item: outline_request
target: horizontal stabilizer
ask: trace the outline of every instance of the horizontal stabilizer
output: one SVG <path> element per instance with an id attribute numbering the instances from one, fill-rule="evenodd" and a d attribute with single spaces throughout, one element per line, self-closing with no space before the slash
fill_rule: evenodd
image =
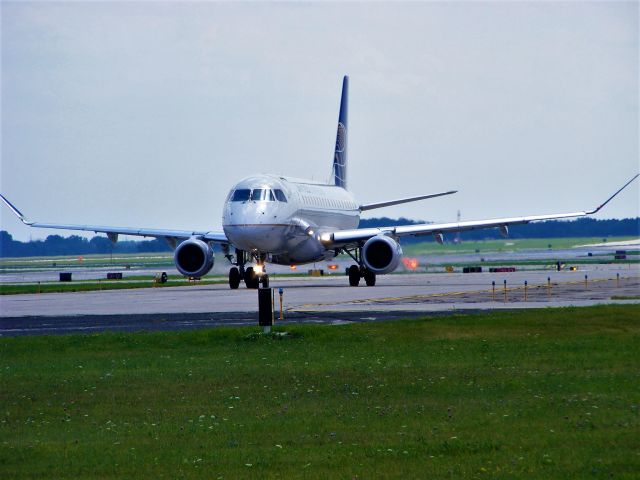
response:
<path id="1" fill-rule="evenodd" d="M 449 191 L 445 192 L 439 193 L 406 198 L 372 204 L 362 205 L 359 207 L 360 211 L 364 211 L 386 207 L 400 204 L 418 201 L 457 193 L 457 191 Z"/>

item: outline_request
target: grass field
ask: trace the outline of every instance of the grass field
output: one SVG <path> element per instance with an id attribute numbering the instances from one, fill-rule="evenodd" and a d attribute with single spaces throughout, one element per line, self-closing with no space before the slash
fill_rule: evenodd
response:
<path id="1" fill-rule="evenodd" d="M 218 276 L 208 276 L 202 279 L 191 282 L 188 278 L 183 276 L 171 275 L 166 283 L 155 283 L 152 277 L 142 277 L 138 276 L 130 277 L 125 280 L 91 280 L 68 282 L 15 283 L 0 283 L 0 295 L 77 292 L 124 289 L 145 288 L 157 288 L 196 285 L 226 284 L 228 281 L 226 277 Z"/>
<path id="2" fill-rule="evenodd" d="M 450 243 L 440 245 L 435 242 L 427 242 L 403 245 L 403 250 L 406 255 L 460 254 L 465 253 L 473 253 L 479 250 L 479 253 L 498 252 L 513 252 L 532 249 L 541 250 L 549 250 L 549 245 L 551 245 L 551 250 L 557 250 L 568 249 L 582 245 L 602 243 L 604 238 L 598 237 L 587 237 L 584 238 L 510 239 L 471 241 L 464 241 L 458 244 Z M 634 237 L 611 237 L 606 239 L 608 243 L 633 239 Z"/>
<path id="3" fill-rule="evenodd" d="M 126 264 L 133 268 L 159 268 L 173 266 L 173 252 L 160 253 L 110 254 L 72 255 L 40 257 L 10 257 L 0 258 L 0 271 L 29 271 L 47 269 L 60 269 L 76 267 L 104 267 L 123 268 Z M 551 250 L 566 249 L 579 245 L 602 243 L 603 239 L 598 237 L 580 238 L 524 239 L 504 239 L 498 240 L 464 241 L 459 244 L 447 243 L 443 245 L 432 242 L 426 242 L 402 245 L 406 255 L 428 255 L 454 253 L 474 253 L 477 249 L 482 253 L 493 252 L 518 251 L 530 249 L 547 249 L 551 244 Z M 627 240 L 635 237 L 611 237 L 606 240 L 612 242 Z"/>
<path id="4" fill-rule="evenodd" d="M 173 252 L 164 252 L 153 253 L 117 254 L 111 255 L 107 254 L 74 255 L 35 257 L 10 257 L 0 258 L 0 270 L 23 271 L 38 270 L 50 268 L 58 269 L 72 267 L 123 267 L 126 265 L 133 267 L 160 267 L 173 265 Z"/>
<path id="5" fill-rule="evenodd" d="M 638 478 L 640 467 L 640 306 L 608 306 L 577 309 L 559 309 L 446 316 L 388 323 L 287 327 L 290 336 L 279 340 L 249 334 L 258 329 L 226 329 L 179 332 L 43 337 L 0 338 L 0 478 L 541 478 Z"/>

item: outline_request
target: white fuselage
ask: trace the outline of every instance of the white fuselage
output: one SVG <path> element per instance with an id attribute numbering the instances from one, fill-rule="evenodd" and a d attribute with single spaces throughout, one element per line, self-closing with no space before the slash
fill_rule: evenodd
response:
<path id="1" fill-rule="evenodd" d="M 335 254 L 334 250 L 327 250 L 320 240 L 321 236 L 324 232 L 357 228 L 360 216 L 360 210 L 351 193 L 341 187 L 272 175 L 260 175 L 246 178 L 237 183 L 230 192 L 223 209 L 223 228 L 227 237 L 235 247 L 248 252 L 267 255 L 267 261 L 278 264 L 289 265 L 306 263 L 332 258 Z"/>

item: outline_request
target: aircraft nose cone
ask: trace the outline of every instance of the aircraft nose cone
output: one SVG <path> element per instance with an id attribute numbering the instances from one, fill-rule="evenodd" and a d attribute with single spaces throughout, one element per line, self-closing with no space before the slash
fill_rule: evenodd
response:
<path id="1" fill-rule="evenodd" d="M 283 243 L 285 239 L 285 226 L 278 223 L 277 215 L 269 209 L 269 205 L 261 205 L 251 202 L 227 206 L 223 221 L 225 233 L 231 242 L 238 247 L 247 251 L 257 250 L 263 252 L 275 253 L 283 249 Z"/>

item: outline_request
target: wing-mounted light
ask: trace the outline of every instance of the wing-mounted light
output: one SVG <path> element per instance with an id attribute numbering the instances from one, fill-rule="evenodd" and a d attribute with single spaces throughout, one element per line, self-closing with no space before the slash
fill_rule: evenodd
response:
<path id="1" fill-rule="evenodd" d="M 444 243 L 444 238 L 442 233 L 436 233 L 433 235 L 438 244 L 443 245 Z"/>
<path id="2" fill-rule="evenodd" d="M 503 225 L 499 227 L 500 232 L 503 238 L 508 238 L 509 234 L 508 227 L 507 225 Z"/>
<path id="3" fill-rule="evenodd" d="M 291 224 L 298 227 L 303 230 L 306 234 L 310 236 L 314 236 L 317 232 L 315 226 L 311 224 L 307 221 L 298 217 L 294 217 L 296 218 L 291 219 Z"/>
<path id="4" fill-rule="evenodd" d="M 320 242 L 326 245 L 333 243 L 333 234 L 328 232 L 319 235 L 319 238 Z"/>
<path id="5" fill-rule="evenodd" d="M 107 232 L 107 236 L 110 241 L 114 244 L 116 244 L 119 236 L 118 233 L 111 232 Z"/>

